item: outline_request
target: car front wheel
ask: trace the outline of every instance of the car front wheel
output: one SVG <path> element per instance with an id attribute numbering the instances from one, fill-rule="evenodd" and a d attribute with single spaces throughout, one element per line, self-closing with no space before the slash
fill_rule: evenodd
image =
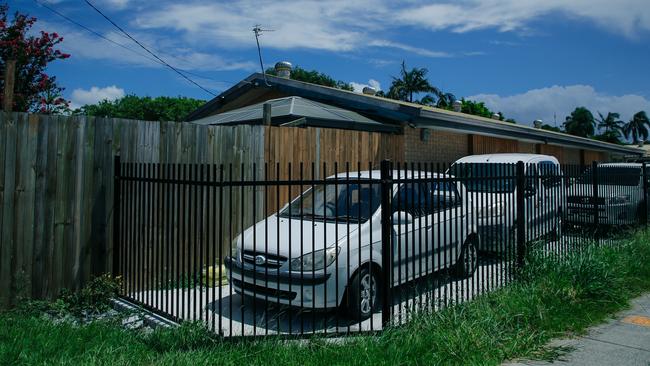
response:
<path id="1" fill-rule="evenodd" d="M 363 320 L 370 317 L 375 309 L 379 308 L 380 304 L 380 283 L 378 274 L 374 271 L 371 272 L 368 267 L 364 267 L 356 273 L 352 279 L 348 288 L 346 310 L 347 315 L 354 320 Z"/>
<path id="2" fill-rule="evenodd" d="M 460 256 L 457 261 L 455 266 L 454 273 L 455 277 L 460 278 L 468 278 L 472 276 L 476 270 L 478 266 L 478 252 L 476 240 L 473 236 L 467 239 L 462 248 Z"/>

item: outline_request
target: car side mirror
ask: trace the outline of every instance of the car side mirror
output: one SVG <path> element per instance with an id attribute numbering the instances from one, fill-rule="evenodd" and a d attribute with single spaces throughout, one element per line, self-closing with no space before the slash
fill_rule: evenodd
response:
<path id="1" fill-rule="evenodd" d="M 393 225 L 405 224 L 409 224 L 413 222 L 413 216 L 408 213 L 404 211 L 397 211 L 393 213 L 392 217 L 392 221 Z"/>

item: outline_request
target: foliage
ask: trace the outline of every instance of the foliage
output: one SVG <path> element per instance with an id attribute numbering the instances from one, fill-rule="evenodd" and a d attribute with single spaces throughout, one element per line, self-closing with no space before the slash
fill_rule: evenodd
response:
<path id="1" fill-rule="evenodd" d="M 463 99 L 460 100 L 462 104 L 461 108 L 461 112 L 468 114 L 475 115 L 487 118 L 491 118 L 494 112 L 487 108 L 483 102 L 479 102 Z"/>
<path id="2" fill-rule="evenodd" d="M 555 126 L 552 126 L 548 124 L 543 124 L 541 127 L 541 129 L 549 131 L 558 132 L 562 132 L 564 131 L 560 128 Z"/>
<path id="3" fill-rule="evenodd" d="M 618 113 L 610 112 L 605 116 L 598 111 L 597 127 L 605 130 L 602 134 L 594 136 L 595 139 L 606 142 L 618 144 L 622 143 L 620 139 L 623 128 L 623 121 L 620 120 L 620 116 Z"/>
<path id="4" fill-rule="evenodd" d="M 65 59 L 71 56 L 55 48 L 63 41 L 63 37 L 54 32 L 50 33 L 42 31 L 37 35 L 32 35 L 32 28 L 38 19 L 16 12 L 12 20 L 8 18 L 9 9 L 7 5 L 0 5 L 0 69 L 5 70 L 5 60 L 16 59 L 16 75 L 15 80 L 13 110 L 25 112 L 54 113 L 61 113 L 68 110 L 68 102 L 60 95 L 63 90 L 57 83 L 56 78 L 45 73 L 47 67 L 52 61 Z M 4 91 L 4 79 L 0 79 L 0 91 Z M 0 99 L 4 99 L 4 95 L 0 95 Z"/>
<path id="5" fill-rule="evenodd" d="M 428 69 L 415 67 L 408 71 L 404 60 L 401 65 L 400 73 L 399 77 L 393 76 L 391 85 L 386 95 L 388 98 L 428 105 L 434 104 L 433 101 L 441 98 L 444 94 L 441 90 L 431 84 L 427 79 Z M 421 93 L 433 93 L 433 95 L 427 94 L 421 101 L 414 100 L 414 96 Z"/>
<path id="6" fill-rule="evenodd" d="M 570 116 L 567 116 L 563 125 L 566 133 L 576 136 L 585 137 L 589 137 L 594 135 L 595 129 L 595 122 L 594 118 L 592 114 L 587 108 L 583 107 L 577 107 L 571 114 Z"/>
<path id="7" fill-rule="evenodd" d="M 294 66 L 291 71 L 291 79 L 304 82 L 341 89 L 349 91 L 353 91 L 352 85 L 343 81 L 333 79 L 331 76 L 314 70 L 309 71 L 298 66 Z M 275 76 L 278 73 L 272 68 L 267 68 L 266 74 Z"/>
<path id="8" fill-rule="evenodd" d="M 648 127 L 650 127 L 650 121 L 645 111 L 641 111 L 636 113 L 628 123 L 623 126 L 623 132 L 626 138 L 632 138 L 634 144 L 647 140 L 649 135 Z"/>
<path id="9" fill-rule="evenodd" d="M 148 97 L 140 97 L 133 95 L 128 95 L 113 101 L 105 100 L 93 105 L 85 105 L 72 113 L 100 117 L 124 118 L 153 121 L 183 121 L 188 114 L 203 105 L 206 101 L 185 97 L 167 97 L 163 96 L 154 98 Z"/>
<path id="10" fill-rule="evenodd" d="M 70 316 L 78 318 L 92 314 L 98 314 L 108 310 L 111 306 L 110 300 L 116 296 L 121 286 L 120 280 L 116 279 L 109 275 L 105 274 L 97 277 L 92 280 L 78 292 L 67 290 L 63 290 L 58 299 L 52 302 L 38 301 L 26 301 L 20 305 L 19 311 L 25 313 L 47 313 L 56 317 L 61 318 Z"/>
<path id="11" fill-rule="evenodd" d="M 402 326 L 386 330 L 378 336 L 348 337 L 345 342 L 328 342 L 316 338 L 297 343 L 273 338 L 242 342 L 217 340 L 199 325 L 192 323 L 173 329 L 159 329 L 150 334 L 128 331 L 109 323 L 96 322 L 80 326 L 47 321 L 37 317 L 10 312 L 0 314 L 0 364 L 159 364 L 217 364 L 221 365 L 266 364 L 271 358 L 274 363 L 291 365 L 390 364 L 479 364 L 499 365 L 505 360 L 524 357 L 552 358 L 562 351 L 545 346 L 552 338 L 570 333 L 581 333 L 589 326 L 600 322 L 610 314 L 625 307 L 628 299 L 650 289 L 650 232 L 644 231 L 614 247 L 590 245 L 563 258 L 535 253 L 528 257 L 526 269 L 519 273 L 518 281 L 468 302 L 429 314 L 420 314 L 416 320 Z"/>

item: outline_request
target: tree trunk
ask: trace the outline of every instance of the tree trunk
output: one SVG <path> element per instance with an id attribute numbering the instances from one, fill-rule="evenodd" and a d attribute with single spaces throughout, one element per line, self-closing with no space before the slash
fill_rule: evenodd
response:
<path id="1" fill-rule="evenodd" d="M 4 85 L 3 106 L 4 111 L 11 112 L 13 108 L 14 85 L 15 81 L 15 70 L 16 60 L 6 60 L 5 65 Z"/>

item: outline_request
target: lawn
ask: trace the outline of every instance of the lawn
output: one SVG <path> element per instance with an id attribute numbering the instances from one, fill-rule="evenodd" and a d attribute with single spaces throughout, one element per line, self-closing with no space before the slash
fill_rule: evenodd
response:
<path id="1" fill-rule="evenodd" d="M 407 325 L 387 330 L 377 336 L 362 336 L 346 338 L 343 342 L 333 342 L 316 338 L 303 342 L 272 339 L 249 341 L 223 341 L 212 336 L 198 324 L 185 324 L 176 329 L 159 329 L 150 333 L 122 329 L 114 320 L 97 321 L 81 326 L 64 321 L 56 322 L 45 319 L 40 310 L 30 306 L 0 314 L 0 364 L 109 364 L 113 365 L 164 364 L 262 365 L 271 363 L 281 365 L 320 365 L 471 364 L 498 364 L 505 360 L 522 357 L 551 358 L 561 351 L 545 346 L 551 338 L 580 332 L 626 306 L 630 298 L 650 290 L 650 231 L 640 231 L 616 247 L 593 247 L 558 260 L 533 254 L 515 283 L 470 302 L 430 314 L 424 314 Z"/>

